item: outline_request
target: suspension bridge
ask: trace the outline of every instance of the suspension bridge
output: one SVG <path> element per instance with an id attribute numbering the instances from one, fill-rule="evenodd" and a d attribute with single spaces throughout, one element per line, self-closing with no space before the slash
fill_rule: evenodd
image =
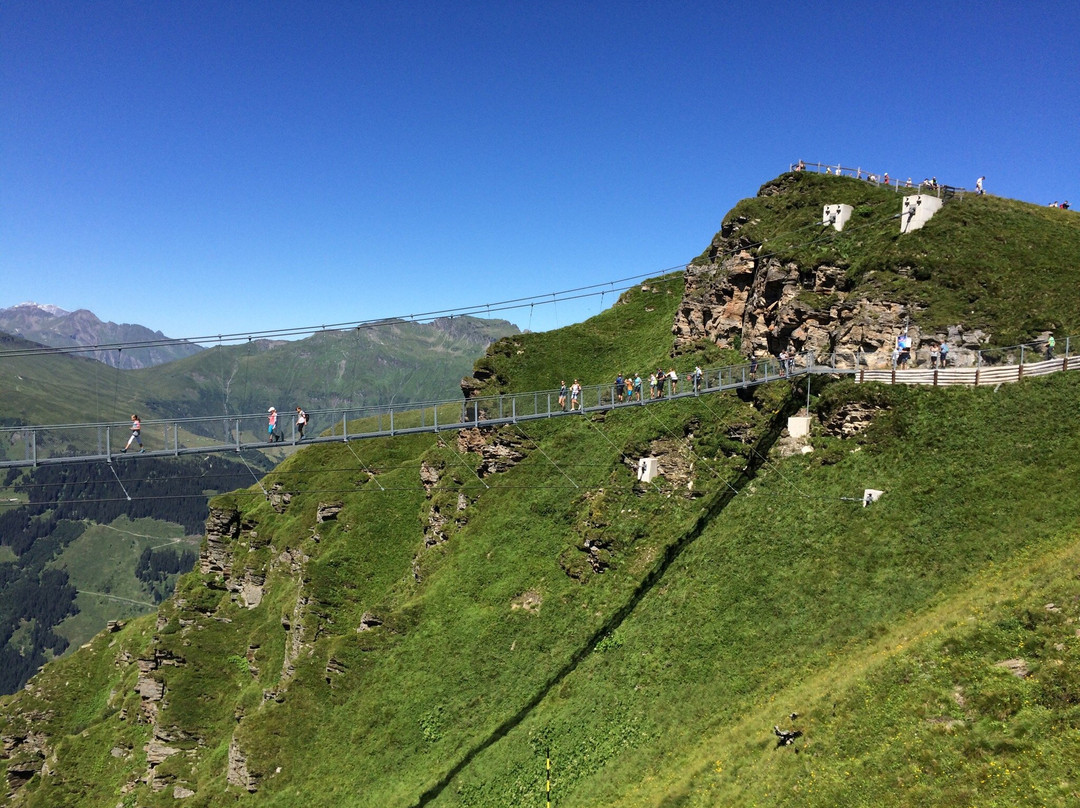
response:
<path id="1" fill-rule="evenodd" d="M 94 462 L 137 462 L 141 459 L 249 451 L 287 451 L 299 446 L 486 427 L 651 405 L 696 396 L 728 392 L 811 375 L 852 376 L 860 383 L 984 386 L 1016 382 L 1063 371 L 1080 370 L 1080 355 L 1069 355 L 1068 340 L 1064 357 L 1025 362 L 1035 351 L 993 349 L 1005 362 L 984 365 L 981 353 L 972 367 L 869 369 L 863 357 L 830 355 L 825 362 L 808 353 L 786 362 L 773 359 L 703 370 L 696 383 L 691 375 L 681 376 L 677 387 L 669 383 L 663 395 L 652 399 L 648 388 L 621 397 L 614 384 L 583 386 L 577 407 L 571 410 L 569 396 L 563 406 L 558 390 L 529 391 L 388 406 L 315 410 L 308 413 L 310 434 L 301 438 L 294 419 L 283 428 L 292 432 L 275 442 L 268 440 L 267 414 L 237 414 L 142 421 L 143 451 L 133 454 L 119 451 L 131 432 L 127 422 L 10 426 L 0 428 L 0 444 L 7 456 L 0 460 L 0 469 Z"/>

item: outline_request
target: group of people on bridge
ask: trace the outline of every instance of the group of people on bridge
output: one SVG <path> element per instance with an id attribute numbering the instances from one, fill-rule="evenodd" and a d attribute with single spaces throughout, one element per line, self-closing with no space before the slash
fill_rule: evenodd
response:
<path id="1" fill-rule="evenodd" d="M 912 362 L 912 339 L 907 330 L 899 333 L 892 355 L 892 368 L 897 369 L 907 369 Z M 929 360 L 931 369 L 943 368 L 946 366 L 950 349 L 948 343 L 944 341 L 940 342 L 932 341 L 929 347 Z"/>
<path id="2" fill-rule="evenodd" d="M 282 442 L 284 439 L 283 431 L 279 428 L 278 423 L 279 416 L 275 407 L 271 406 L 268 411 L 268 442 Z M 309 421 L 309 416 L 299 405 L 295 406 L 296 414 L 296 431 L 298 440 L 303 440 L 305 427 Z"/>
<path id="3" fill-rule="evenodd" d="M 616 374 L 612 390 L 614 403 L 643 402 L 645 393 L 645 382 L 639 373 L 621 373 Z M 680 374 L 672 367 L 666 372 L 659 368 L 648 376 L 648 391 L 649 399 L 656 399 L 677 395 Z M 582 411 L 582 386 L 577 378 L 573 382 L 568 388 L 565 380 L 561 380 L 558 395 L 558 405 L 562 411 Z M 700 391 L 704 373 L 700 366 L 695 366 L 694 370 L 685 379 L 691 384 L 694 394 Z"/>

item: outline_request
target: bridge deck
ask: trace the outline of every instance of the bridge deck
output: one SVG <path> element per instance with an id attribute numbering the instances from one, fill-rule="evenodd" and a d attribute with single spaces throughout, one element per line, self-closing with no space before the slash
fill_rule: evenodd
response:
<path id="1" fill-rule="evenodd" d="M 425 402 L 392 407 L 322 410 L 309 413 L 321 430 L 300 440 L 291 418 L 285 427 L 292 432 L 281 442 L 268 442 L 266 415 L 253 414 L 144 421 L 141 435 L 147 451 L 123 454 L 117 449 L 125 443 L 130 431 L 126 423 L 75 424 L 10 427 L 0 428 L 0 443 L 10 456 L 0 460 L 0 469 L 92 462 L 126 462 L 144 458 L 178 457 L 197 454 L 275 450 L 298 446 L 485 427 L 643 406 L 689 397 L 725 392 L 810 374 L 853 375 L 859 383 L 984 386 L 1008 383 L 1068 370 L 1080 370 L 1080 355 L 1037 362 L 964 368 L 867 369 L 841 368 L 812 364 L 794 367 L 786 375 L 775 360 L 760 362 L 752 372 L 749 364 L 705 370 L 697 392 L 689 379 L 679 379 L 681 391 L 651 400 L 646 389 L 642 401 L 618 401 L 614 384 L 583 387 L 580 410 L 570 411 L 559 407 L 557 391 L 547 390 L 487 396 L 474 399 Z M 10 457 L 21 441 L 23 458 Z"/>

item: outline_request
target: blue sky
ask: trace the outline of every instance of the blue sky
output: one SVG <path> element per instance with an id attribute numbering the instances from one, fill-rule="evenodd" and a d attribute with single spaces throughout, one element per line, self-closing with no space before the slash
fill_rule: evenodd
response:
<path id="1" fill-rule="evenodd" d="M 107 321 L 138 322 L 177 337 L 355 321 L 539 295 L 678 267 L 703 251 L 730 207 L 801 158 L 971 187 L 984 174 L 988 191 L 1041 204 L 1064 198 L 1079 204 L 1080 70 L 1077 66 L 1080 9 L 1071 3 L 489 2 L 68 2 L 4 0 L 0 16 L 0 308 L 28 300 L 90 310 Z M 503 313 L 523 328 L 547 329 L 587 317 L 613 301 L 609 297 Z"/>

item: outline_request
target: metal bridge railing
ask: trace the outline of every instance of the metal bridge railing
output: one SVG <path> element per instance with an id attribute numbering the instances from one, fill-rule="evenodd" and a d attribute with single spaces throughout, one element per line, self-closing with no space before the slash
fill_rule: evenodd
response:
<path id="1" fill-rule="evenodd" d="M 785 368 L 777 359 L 771 358 L 732 366 L 704 369 L 696 386 L 692 374 L 682 373 L 675 389 L 667 382 L 662 396 L 651 398 L 647 380 L 640 395 L 618 397 L 614 383 L 583 386 L 577 410 L 571 410 L 569 396 L 564 407 L 559 405 L 558 389 L 510 393 L 389 406 L 352 407 L 309 411 L 309 421 L 303 443 L 317 443 L 496 425 L 622 407 L 629 407 L 765 383 L 808 371 L 803 358 L 791 360 Z M 282 448 L 301 443 L 295 418 L 286 413 L 279 414 L 278 439 L 271 440 L 266 413 L 141 420 L 143 452 L 136 444 L 126 453 L 122 451 L 130 435 L 130 422 L 39 425 L 0 427 L 0 468 L 66 463 L 81 460 L 115 460 L 134 455 L 161 457 L 216 452 Z"/>
<path id="2" fill-rule="evenodd" d="M 1005 382 L 1062 370 L 1080 369 L 1080 357 L 1070 354 L 1076 338 L 1066 337 L 1052 361 L 1045 360 L 1045 342 L 979 350 L 974 367 L 939 369 L 869 369 L 862 353 L 802 354 L 783 362 L 775 357 L 704 370 L 696 385 L 691 374 L 682 373 L 674 390 L 668 381 L 661 397 L 651 398 L 647 380 L 643 378 L 643 391 L 620 401 L 614 382 L 583 386 L 577 411 L 559 405 L 557 389 L 511 393 L 398 405 L 312 410 L 303 443 L 318 443 L 487 426 L 644 405 L 660 401 L 725 391 L 812 373 L 857 375 L 860 381 L 932 384 L 983 384 L 1000 375 Z M 279 415 L 280 441 L 270 441 L 266 413 L 143 420 L 141 435 L 146 456 L 161 457 L 217 452 L 282 448 L 300 443 L 296 420 L 285 412 Z M 91 460 L 111 461 L 138 451 L 137 445 L 125 455 L 120 453 L 130 434 L 130 422 L 0 427 L 0 469 Z M 987 371 L 996 366 L 1006 369 L 995 376 Z"/>
<path id="3" fill-rule="evenodd" d="M 847 167 L 837 164 L 810 163 L 803 161 L 789 164 L 789 172 L 804 171 L 819 173 L 826 173 L 836 176 L 846 176 L 866 181 L 879 187 L 883 185 L 898 193 L 909 194 L 916 193 L 934 195 L 942 198 L 956 196 L 962 197 L 968 190 L 962 187 L 945 185 L 926 180 L 915 181 L 910 177 L 904 180 L 857 167 Z"/>

